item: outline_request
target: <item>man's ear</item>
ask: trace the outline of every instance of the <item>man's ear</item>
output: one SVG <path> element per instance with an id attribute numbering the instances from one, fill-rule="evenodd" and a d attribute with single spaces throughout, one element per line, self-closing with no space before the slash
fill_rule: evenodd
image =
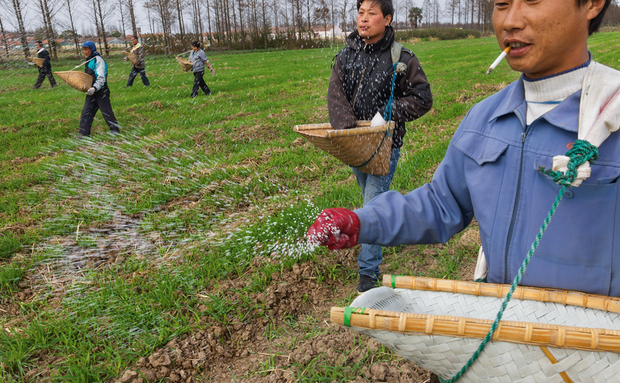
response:
<path id="1" fill-rule="evenodd" d="M 386 28 L 391 22 L 392 20 L 392 15 L 387 15 L 384 19 Z"/>
<path id="2" fill-rule="evenodd" d="M 587 20 L 589 21 L 593 19 L 600 13 L 604 6 L 607 0 L 590 0 L 587 6 L 588 7 Z"/>

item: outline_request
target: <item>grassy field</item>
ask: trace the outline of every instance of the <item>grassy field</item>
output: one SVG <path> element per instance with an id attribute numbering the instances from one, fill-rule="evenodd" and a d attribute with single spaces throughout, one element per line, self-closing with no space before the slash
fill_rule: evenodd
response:
<path id="1" fill-rule="evenodd" d="M 84 95 L 64 84 L 51 90 L 47 81 L 40 90 L 31 90 L 37 70 L 18 62 L 0 72 L 0 381 L 98 382 L 165 381 L 370 381 L 392 376 L 403 381 L 423 381 L 426 373 L 411 366 L 377 344 L 328 323 L 329 307 L 347 305 L 355 295 L 357 249 L 333 252 L 307 246 L 302 237 L 321 209 L 336 206 L 353 208 L 361 205 L 361 195 L 349 168 L 301 139 L 292 129 L 295 124 L 327 122 L 326 93 L 331 60 L 340 47 L 325 49 L 208 55 L 217 74 L 204 76 L 214 95 L 189 98 L 193 76 L 181 71 L 174 57 L 147 57 L 147 70 L 152 86 L 145 89 L 138 76 L 132 88 L 123 88 L 130 69 L 118 53 L 108 61 L 112 104 L 123 134 L 112 136 L 100 115 L 96 116 L 91 139 L 75 140 Z M 421 119 L 410 124 L 392 188 L 404 193 L 429 181 L 461 119 L 471 106 L 519 77 L 503 62 L 489 77 L 483 74 L 500 51 L 494 38 L 404 44 L 417 54 L 432 85 L 434 109 Z M 445 245 L 386 248 L 382 272 L 458 279 L 468 277 L 476 250 L 475 226 Z M 620 31 L 595 34 L 589 42 L 595 60 L 620 70 Z M 76 60 L 53 65 L 55 70 L 67 70 L 78 64 Z"/>

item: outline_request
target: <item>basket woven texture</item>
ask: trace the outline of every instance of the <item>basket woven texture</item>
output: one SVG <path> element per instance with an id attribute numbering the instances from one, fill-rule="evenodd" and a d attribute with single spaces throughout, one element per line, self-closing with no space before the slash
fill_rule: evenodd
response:
<path id="1" fill-rule="evenodd" d="M 37 58 L 29 57 L 29 60 L 34 63 L 39 67 L 43 67 L 43 65 L 45 61 L 45 59 L 41 58 Z"/>
<path id="2" fill-rule="evenodd" d="M 93 82 L 93 78 L 89 75 L 83 72 L 67 71 L 59 71 L 54 73 L 69 85 L 74 88 L 81 91 L 85 92 L 91 87 Z"/>
<path id="3" fill-rule="evenodd" d="M 458 382 L 620 382 L 620 300 L 574 292 L 528 288 L 520 289 L 514 295 L 494 336 L 471 367 Z M 476 350 L 489 329 L 502 302 L 502 297 L 508 289 L 508 285 L 485 284 L 417 278 L 399 277 L 395 289 L 383 287 L 368 291 L 353 301 L 350 306 L 367 308 L 363 314 L 351 314 L 350 325 L 355 330 L 370 336 L 405 358 L 447 379 L 456 374 Z M 344 323 L 344 308 L 332 308 L 331 318 L 336 323 Z M 388 275 L 383 284 L 390 284 Z M 600 306 L 610 310 L 591 308 Z"/>
<path id="4" fill-rule="evenodd" d="M 340 130 L 334 130 L 329 123 L 321 124 L 296 125 L 293 130 L 300 134 L 313 144 L 346 164 L 357 168 L 363 172 L 374 175 L 387 175 L 389 171 L 394 123 L 370 127 L 370 121 L 358 121 L 356 128 Z"/>
<path id="5" fill-rule="evenodd" d="M 175 56 L 177 61 L 178 61 L 182 69 L 187 72 L 187 71 L 191 70 L 193 66 L 191 62 L 178 56 Z"/>
<path id="6" fill-rule="evenodd" d="M 130 61 L 134 64 L 135 64 L 137 60 L 137 56 L 133 53 L 129 52 L 123 52 L 123 53 L 127 58 Z"/>

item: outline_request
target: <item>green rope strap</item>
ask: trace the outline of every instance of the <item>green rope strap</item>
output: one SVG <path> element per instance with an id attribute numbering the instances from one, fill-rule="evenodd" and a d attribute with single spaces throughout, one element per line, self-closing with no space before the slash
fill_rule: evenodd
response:
<path id="1" fill-rule="evenodd" d="M 554 181 L 561 186 L 558 194 L 534 241 L 515 278 L 488 333 L 472 356 L 459 372 L 451 378 L 446 380 L 439 378 L 440 382 L 445 383 L 453 383 L 459 379 L 475 361 L 488 342 L 492 337 L 499 323 L 515 289 L 522 279 L 523 274 L 531 259 L 559 204 L 566 189 L 573 182 L 577 175 L 576 169 L 582 164 L 589 160 L 591 163 L 598 158 L 598 151 L 597 147 L 584 140 L 576 140 L 573 146 L 566 154 L 569 158 L 568 170 L 565 174 L 540 168 L 539 171 L 554 177 Z"/>
<path id="2" fill-rule="evenodd" d="M 363 314 L 366 308 L 362 307 L 361 308 L 349 306 L 344 308 L 344 313 L 343 324 L 348 327 L 350 327 L 350 322 L 351 316 L 353 313 L 357 313 L 358 309 L 360 312 L 358 313 Z"/>

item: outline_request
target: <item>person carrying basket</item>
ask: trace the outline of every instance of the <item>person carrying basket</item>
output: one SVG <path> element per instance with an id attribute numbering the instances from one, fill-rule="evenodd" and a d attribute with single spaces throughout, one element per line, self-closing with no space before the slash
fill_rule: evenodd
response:
<path id="1" fill-rule="evenodd" d="M 209 88 L 206 84 L 203 77 L 204 75 L 205 64 L 213 75 L 215 75 L 215 72 L 212 67 L 204 51 L 200 48 L 202 44 L 198 41 L 194 41 L 192 44 L 192 51 L 190 54 L 189 59 L 193 66 L 192 71 L 194 75 L 194 81 L 193 88 L 191 93 L 191 97 L 194 98 L 198 95 L 199 88 L 207 95 L 211 95 L 211 92 Z"/>
<path id="2" fill-rule="evenodd" d="M 88 60 L 85 64 L 84 72 L 92 77 L 92 85 L 86 92 L 85 102 L 81 113 L 80 128 L 79 133 L 81 137 L 85 137 L 90 136 L 91 126 L 97 110 L 101 110 L 101 114 L 109 127 L 112 133 L 119 133 L 119 126 L 111 106 L 110 97 L 110 91 L 107 82 L 107 70 L 108 66 L 102 56 L 97 52 L 95 44 L 91 41 L 86 41 L 82 46 L 83 52 Z"/>
<path id="3" fill-rule="evenodd" d="M 144 47 L 138 42 L 138 37 L 134 35 L 131 37 L 131 41 L 134 46 L 130 51 L 135 57 L 135 61 L 132 61 L 132 68 L 129 75 L 126 87 L 131 87 L 136 76 L 140 74 L 144 86 L 151 86 L 145 70 L 145 58 Z M 128 60 L 127 56 L 123 60 Z"/>
<path id="4" fill-rule="evenodd" d="M 389 171 L 388 175 L 373 175 L 352 167 L 354 173 L 362 192 L 364 206 L 375 197 L 389 190 L 398 161 L 406 130 L 404 122 L 416 120 L 430 110 L 432 105 L 432 96 L 429 83 L 418 59 L 411 51 L 395 41 L 395 32 L 391 24 L 394 11 L 391 0 L 357 0 L 357 29 L 347 37 L 347 46 L 340 51 L 336 57 L 329 83 L 327 98 L 330 122 L 334 129 L 346 129 L 355 127 L 357 120 L 372 120 L 371 126 L 386 124 L 387 118 L 395 122 L 391 153 Z M 381 246 L 365 243 L 361 248 L 358 258 L 360 280 L 358 286 L 358 292 L 362 293 L 374 287 L 379 279 L 379 266 L 382 261 Z M 393 80 L 393 74 L 396 70 L 397 77 Z"/>
<path id="5" fill-rule="evenodd" d="M 38 67 L 38 76 L 35 84 L 32 88 L 37 90 L 41 86 L 46 76 L 49 81 L 52 88 L 58 86 L 52 73 L 52 69 L 51 65 L 49 52 L 44 48 L 42 41 L 36 41 L 37 55 L 37 59 L 43 59 L 44 61 L 42 65 Z"/>

